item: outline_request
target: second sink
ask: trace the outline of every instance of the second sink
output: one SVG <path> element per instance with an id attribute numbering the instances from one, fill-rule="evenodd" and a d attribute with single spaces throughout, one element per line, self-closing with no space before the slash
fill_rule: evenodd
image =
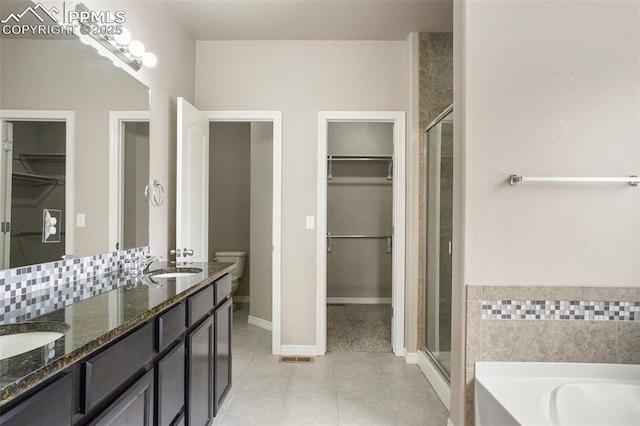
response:
<path id="1" fill-rule="evenodd" d="M 199 268 L 177 267 L 169 267 L 171 268 L 166 268 L 150 271 L 147 275 L 155 279 L 158 278 L 171 278 L 184 277 L 197 274 L 203 272 L 203 270 Z"/>

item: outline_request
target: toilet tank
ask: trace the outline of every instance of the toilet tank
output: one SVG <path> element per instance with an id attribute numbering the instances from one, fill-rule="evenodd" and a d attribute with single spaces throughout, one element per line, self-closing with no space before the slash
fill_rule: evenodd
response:
<path id="1" fill-rule="evenodd" d="M 241 279 L 244 275 L 246 263 L 247 253 L 243 251 L 220 251 L 220 252 L 214 252 L 215 260 L 219 262 L 223 262 L 236 263 L 236 269 L 232 270 L 231 275 Z"/>

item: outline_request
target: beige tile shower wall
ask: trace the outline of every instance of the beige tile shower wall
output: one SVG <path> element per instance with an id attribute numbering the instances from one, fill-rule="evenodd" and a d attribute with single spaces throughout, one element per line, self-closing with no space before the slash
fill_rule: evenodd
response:
<path id="1" fill-rule="evenodd" d="M 425 221 L 426 216 L 425 181 L 426 165 L 424 152 L 425 152 L 423 132 L 427 125 L 432 121 L 453 102 L 453 33 L 421 33 L 419 43 L 420 91 L 419 95 L 420 125 L 419 123 L 420 133 L 418 137 L 420 142 L 419 211 L 419 280 L 417 301 L 418 305 L 418 342 L 423 342 L 425 318 L 424 294 L 425 290 L 422 284 L 426 278 L 427 266 L 425 262 L 427 227 Z M 422 343 L 419 343 L 418 347 L 422 347 Z"/>
<path id="2" fill-rule="evenodd" d="M 481 286 L 467 286 L 466 375 L 466 425 L 472 425 L 474 421 L 473 413 L 474 395 L 474 364 L 479 361 L 569 362 L 640 364 L 640 321 L 547 320 L 482 320 L 482 301 L 515 300 L 640 301 L 640 288 L 553 287 Z"/>

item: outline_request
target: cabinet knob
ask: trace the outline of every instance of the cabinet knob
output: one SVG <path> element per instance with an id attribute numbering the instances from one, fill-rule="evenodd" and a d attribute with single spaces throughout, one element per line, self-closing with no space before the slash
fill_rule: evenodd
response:
<path id="1" fill-rule="evenodd" d="M 170 255 L 178 257 L 180 257 L 181 253 L 181 250 L 179 249 L 174 249 L 170 250 Z"/>
<path id="2" fill-rule="evenodd" d="M 194 255 L 194 251 L 193 249 L 189 249 L 185 248 L 183 251 L 183 255 L 186 256 L 192 256 Z"/>

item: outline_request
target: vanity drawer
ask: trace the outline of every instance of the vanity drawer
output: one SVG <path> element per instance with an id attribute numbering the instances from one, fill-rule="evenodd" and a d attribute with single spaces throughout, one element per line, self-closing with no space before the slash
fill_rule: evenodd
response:
<path id="1" fill-rule="evenodd" d="M 158 317 L 158 352 L 161 352 L 168 347 L 175 341 L 178 340 L 186 328 L 185 323 L 186 307 L 183 302 Z"/>
<path id="2" fill-rule="evenodd" d="M 83 413 L 87 413 L 131 377 L 154 357 L 154 323 L 150 322 L 84 363 L 84 374 Z"/>
<path id="3" fill-rule="evenodd" d="M 231 294 L 232 286 L 232 282 L 231 275 L 227 274 L 215 282 L 214 286 L 215 288 L 215 294 L 214 305 L 216 305 L 223 301 L 227 296 Z"/>
<path id="4" fill-rule="evenodd" d="M 209 285 L 209 286 L 188 298 L 187 303 L 188 310 L 187 319 L 187 326 L 191 326 L 197 322 L 207 314 L 214 307 L 214 290 L 213 285 Z"/>

